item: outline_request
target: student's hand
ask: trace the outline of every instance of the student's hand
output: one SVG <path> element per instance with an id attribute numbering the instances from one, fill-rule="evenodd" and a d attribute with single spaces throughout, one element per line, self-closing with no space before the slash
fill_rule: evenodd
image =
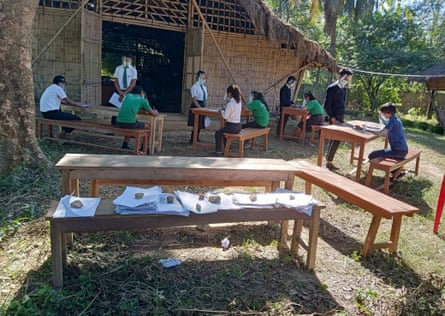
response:
<path id="1" fill-rule="evenodd" d="M 125 95 L 124 94 L 120 94 L 119 98 L 119 102 L 122 102 L 124 98 Z"/>

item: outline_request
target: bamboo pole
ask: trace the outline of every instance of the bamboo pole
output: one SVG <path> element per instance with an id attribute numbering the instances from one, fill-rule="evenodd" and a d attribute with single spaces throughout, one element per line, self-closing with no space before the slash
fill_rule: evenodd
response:
<path id="1" fill-rule="evenodd" d="M 204 26 L 208 31 L 209 32 L 212 39 L 223 62 L 229 73 L 231 78 L 236 85 L 236 80 L 234 75 L 225 58 L 214 36 L 212 31 L 208 25 L 196 1 L 197 0 L 192 0 L 193 5 L 194 5 L 196 10 L 202 21 Z"/>
<path id="2" fill-rule="evenodd" d="M 266 95 L 271 92 L 274 88 L 284 80 L 288 78 L 288 77 L 292 75 L 296 75 L 307 68 L 308 68 L 308 65 L 306 65 L 302 67 L 289 73 L 279 79 L 274 83 L 270 86 L 264 90 L 264 95 Z"/>
<path id="3" fill-rule="evenodd" d="M 64 24 L 56 33 L 47 44 L 40 52 L 34 60 L 32 60 L 32 67 L 37 62 L 48 49 L 64 30 L 74 18 L 82 9 L 87 4 L 89 0 L 84 0 L 82 4 L 78 7 L 70 17 Z"/>

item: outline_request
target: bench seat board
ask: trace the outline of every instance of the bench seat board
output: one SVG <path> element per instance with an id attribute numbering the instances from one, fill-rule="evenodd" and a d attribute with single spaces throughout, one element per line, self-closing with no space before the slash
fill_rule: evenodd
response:
<path id="1" fill-rule="evenodd" d="M 244 157 L 244 144 L 246 140 L 251 140 L 250 148 L 252 149 L 256 145 L 254 140 L 258 137 L 263 137 L 263 142 L 261 145 L 266 152 L 268 148 L 268 137 L 270 130 L 269 126 L 261 129 L 259 128 L 243 128 L 239 134 L 225 133 L 224 134 L 226 141 L 224 152 L 225 157 L 233 156 L 240 157 Z M 239 146 L 238 153 L 231 153 L 230 151 L 231 141 L 239 141 Z"/>
<path id="2" fill-rule="evenodd" d="M 104 124 L 81 121 L 74 121 L 54 120 L 42 118 L 35 118 L 38 125 L 38 137 L 43 139 L 43 126 L 48 125 L 48 134 L 47 139 L 56 140 L 61 140 L 53 136 L 52 131 L 52 126 L 56 126 L 72 128 L 89 133 L 93 135 L 98 134 L 102 134 L 105 136 L 112 134 L 122 136 L 135 137 L 135 148 L 132 150 L 125 149 L 107 146 L 102 144 L 87 143 L 87 142 L 72 140 L 62 140 L 65 142 L 70 143 L 79 144 L 101 148 L 104 148 L 127 152 L 129 151 L 133 152 L 137 155 L 143 154 L 143 155 L 147 153 L 148 143 L 150 136 L 150 129 L 126 129 Z M 142 143 L 142 151 L 138 150 Z"/>
<path id="3" fill-rule="evenodd" d="M 312 185 L 315 185 L 332 193 L 349 203 L 355 205 L 372 214 L 373 218 L 368 231 L 361 253 L 365 256 L 373 249 L 388 248 L 392 253 L 397 251 L 398 241 L 400 233 L 401 220 L 402 216 L 412 216 L 420 209 L 356 182 L 328 170 L 303 161 L 290 161 L 289 163 L 297 168 L 295 175 L 306 181 L 306 194 L 311 194 Z M 382 218 L 384 218 L 392 220 L 392 226 L 390 240 L 382 243 L 375 243 L 376 235 Z"/>

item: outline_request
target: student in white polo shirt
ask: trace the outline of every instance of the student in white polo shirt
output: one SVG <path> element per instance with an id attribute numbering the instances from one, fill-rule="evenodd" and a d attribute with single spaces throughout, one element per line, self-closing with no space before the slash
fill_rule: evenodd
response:
<path id="1" fill-rule="evenodd" d="M 45 89 L 40 98 L 40 111 L 43 117 L 47 119 L 60 120 L 81 120 L 81 118 L 77 116 L 70 113 L 61 111 L 61 103 L 82 107 L 88 107 L 88 104 L 83 103 L 74 101 L 68 98 L 65 91 L 66 81 L 64 76 L 58 75 L 53 78 L 53 83 Z M 57 135 L 58 138 L 65 139 L 66 133 L 70 133 L 74 130 L 72 128 L 68 128 L 62 127 L 62 132 Z"/>

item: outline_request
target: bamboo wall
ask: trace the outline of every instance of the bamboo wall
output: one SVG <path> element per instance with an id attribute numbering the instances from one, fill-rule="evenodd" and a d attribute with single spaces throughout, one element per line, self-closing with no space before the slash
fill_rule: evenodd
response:
<path id="1" fill-rule="evenodd" d="M 81 39 L 81 15 L 77 15 L 48 49 L 33 66 L 34 91 L 36 100 L 38 101 L 43 90 L 51 83 L 54 76 L 60 74 L 65 76 L 68 84 L 66 88 L 68 96 L 74 100 L 80 100 L 81 96 L 81 47 L 80 43 Z M 66 10 L 46 8 L 39 7 L 34 23 L 33 50 L 33 60 L 47 45 L 52 38 L 62 27 L 73 13 L 73 10 Z"/>
<path id="2" fill-rule="evenodd" d="M 243 95 L 247 101 L 251 90 L 255 90 L 261 92 L 269 91 L 265 96 L 268 104 L 271 111 L 275 111 L 275 108 L 279 106 L 279 91 L 290 73 L 294 72 L 301 67 L 300 60 L 296 55 L 294 50 L 282 48 L 279 43 L 274 45 L 269 42 L 262 36 L 237 34 L 221 32 L 212 32 L 235 78 L 237 84 L 240 85 Z M 204 39 L 203 62 L 202 68 L 206 71 L 208 77 L 207 84 L 209 91 L 209 106 L 215 106 L 220 107 L 224 105 L 223 99 L 227 86 L 233 82 L 227 69 L 217 51 L 216 46 L 209 33 L 205 32 Z"/>

